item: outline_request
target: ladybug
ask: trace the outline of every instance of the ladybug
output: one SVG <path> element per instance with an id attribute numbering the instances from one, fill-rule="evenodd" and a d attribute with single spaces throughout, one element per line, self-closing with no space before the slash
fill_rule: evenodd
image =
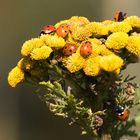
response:
<path id="1" fill-rule="evenodd" d="M 122 11 L 117 11 L 114 17 L 114 20 L 117 22 L 123 21 L 126 17 L 126 13 L 120 12 Z"/>
<path id="2" fill-rule="evenodd" d="M 56 28 L 52 25 L 45 25 L 42 29 L 40 35 L 45 34 L 49 34 L 56 31 Z"/>
<path id="3" fill-rule="evenodd" d="M 63 38 L 66 37 L 69 31 L 69 26 L 66 24 L 61 24 L 56 30 L 57 35 Z"/>
<path id="4" fill-rule="evenodd" d="M 63 49 L 63 54 L 66 56 L 68 56 L 76 52 L 77 48 L 77 46 L 73 44 L 67 43 Z"/>
<path id="5" fill-rule="evenodd" d="M 92 52 L 92 44 L 91 43 L 87 41 L 88 42 L 85 42 L 81 45 L 80 50 L 80 52 L 81 56 L 85 57 L 90 55 Z"/>
<path id="6" fill-rule="evenodd" d="M 128 109 L 121 106 L 117 106 L 116 109 L 117 116 L 118 120 L 123 121 L 127 121 L 127 120 L 129 116 L 129 110 Z"/>

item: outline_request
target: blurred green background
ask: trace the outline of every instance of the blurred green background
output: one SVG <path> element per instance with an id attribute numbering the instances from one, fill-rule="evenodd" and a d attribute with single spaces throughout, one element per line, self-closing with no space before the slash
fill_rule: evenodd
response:
<path id="1" fill-rule="evenodd" d="M 7 75 L 11 68 L 15 66 L 17 62 L 21 57 L 20 52 L 21 46 L 25 40 L 38 36 L 39 33 L 42 26 L 46 24 L 53 24 L 60 20 L 69 18 L 74 15 L 85 16 L 91 20 L 101 21 L 105 19 L 113 19 L 116 10 L 120 10 L 125 12 L 129 15 L 135 15 L 140 16 L 140 11 L 139 7 L 140 3 L 140 0 L 68 0 L 4 0 L 0 4 L 0 41 L 1 45 L 0 46 L 0 140 L 65 140 L 72 140 L 70 139 L 79 140 L 90 140 L 90 138 L 85 136 L 84 137 L 80 136 L 80 128 L 76 126 L 72 127 L 67 125 L 68 121 L 58 117 L 54 116 L 49 112 L 44 103 L 42 103 L 34 93 L 37 88 L 31 86 L 26 84 L 20 86 L 16 88 L 11 88 L 7 83 Z M 131 65 L 125 73 L 125 74 L 130 73 L 137 76 L 136 82 L 140 83 L 140 77 L 139 72 L 140 64 L 134 64 L 136 65 Z"/>

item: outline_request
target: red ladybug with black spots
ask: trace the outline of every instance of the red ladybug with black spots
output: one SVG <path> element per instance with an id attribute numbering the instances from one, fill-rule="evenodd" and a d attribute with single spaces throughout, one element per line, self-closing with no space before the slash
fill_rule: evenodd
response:
<path id="1" fill-rule="evenodd" d="M 127 121 L 127 120 L 129 117 L 129 112 L 128 108 L 125 108 L 119 105 L 119 106 L 116 107 L 117 119 L 121 121 Z"/>
<path id="2" fill-rule="evenodd" d="M 63 49 L 63 54 L 66 56 L 68 56 L 76 52 L 77 48 L 77 46 L 75 44 L 67 43 Z"/>
<path id="3" fill-rule="evenodd" d="M 69 25 L 65 24 L 61 24 L 56 30 L 56 34 L 60 37 L 65 38 L 69 32 Z"/>
<path id="4" fill-rule="evenodd" d="M 92 52 L 92 44 L 91 43 L 87 41 L 88 42 L 85 42 L 81 45 L 80 50 L 80 52 L 81 56 L 85 57 L 89 56 Z"/>
<path id="5" fill-rule="evenodd" d="M 52 25 L 45 25 L 42 29 L 40 35 L 45 34 L 49 34 L 56 31 L 56 28 Z"/>

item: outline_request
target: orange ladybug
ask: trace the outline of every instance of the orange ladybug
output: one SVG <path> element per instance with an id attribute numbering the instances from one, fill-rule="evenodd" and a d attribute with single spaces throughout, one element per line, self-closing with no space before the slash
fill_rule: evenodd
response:
<path id="1" fill-rule="evenodd" d="M 63 49 L 63 54 L 66 56 L 68 56 L 76 52 L 77 48 L 77 46 L 73 44 L 67 43 Z"/>
<path id="2" fill-rule="evenodd" d="M 117 106 L 116 111 L 118 120 L 123 121 L 127 121 L 127 120 L 129 117 L 129 110 L 128 109 L 121 106 Z"/>
<path id="3" fill-rule="evenodd" d="M 61 24 L 56 30 L 57 35 L 63 38 L 66 37 L 69 31 L 69 26 L 66 24 Z"/>
<path id="4" fill-rule="evenodd" d="M 120 12 L 122 11 L 117 11 L 114 17 L 114 20 L 117 22 L 123 21 L 126 17 L 126 13 Z"/>
<path id="5" fill-rule="evenodd" d="M 52 25 L 45 25 L 42 29 L 40 35 L 43 34 L 49 34 L 56 31 L 56 28 Z"/>
<path id="6" fill-rule="evenodd" d="M 80 50 L 80 52 L 81 56 L 85 57 L 89 56 L 92 52 L 92 44 L 91 43 L 87 41 L 88 42 L 85 42 L 81 45 Z"/>

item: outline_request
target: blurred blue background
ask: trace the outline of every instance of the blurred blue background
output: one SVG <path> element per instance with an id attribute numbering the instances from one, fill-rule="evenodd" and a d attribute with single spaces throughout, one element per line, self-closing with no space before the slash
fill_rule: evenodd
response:
<path id="1" fill-rule="evenodd" d="M 100 0 L 39 0 L 5 0 L 0 3 L 0 44 L 0 140 L 65 140 L 72 140 L 70 139 L 79 140 L 90 140 L 90 138 L 85 136 L 84 137 L 80 136 L 80 131 L 79 127 L 75 126 L 74 127 L 68 126 L 68 121 L 57 117 L 50 113 L 48 109 L 44 103 L 39 100 L 35 93 L 36 88 L 26 84 L 20 86 L 16 88 L 12 88 L 8 86 L 7 79 L 7 75 L 11 68 L 15 66 L 17 62 L 21 57 L 20 52 L 21 46 L 25 40 L 38 36 L 39 33 L 42 26 L 46 24 L 53 24 L 60 20 L 69 18 L 74 15 L 85 16 L 91 20 L 101 21 L 105 19 L 113 19 L 116 10 L 120 10 L 127 13 L 129 15 L 135 15 L 140 16 L 140 11 L 139 9 L 140 1 L 138 0 Z M 136 82 L 140 83 L 140 77 L 139 72 L 140 64 L 133 64 L 129 68 L 124 74 L 130 73 L 137 76 Z"/>

